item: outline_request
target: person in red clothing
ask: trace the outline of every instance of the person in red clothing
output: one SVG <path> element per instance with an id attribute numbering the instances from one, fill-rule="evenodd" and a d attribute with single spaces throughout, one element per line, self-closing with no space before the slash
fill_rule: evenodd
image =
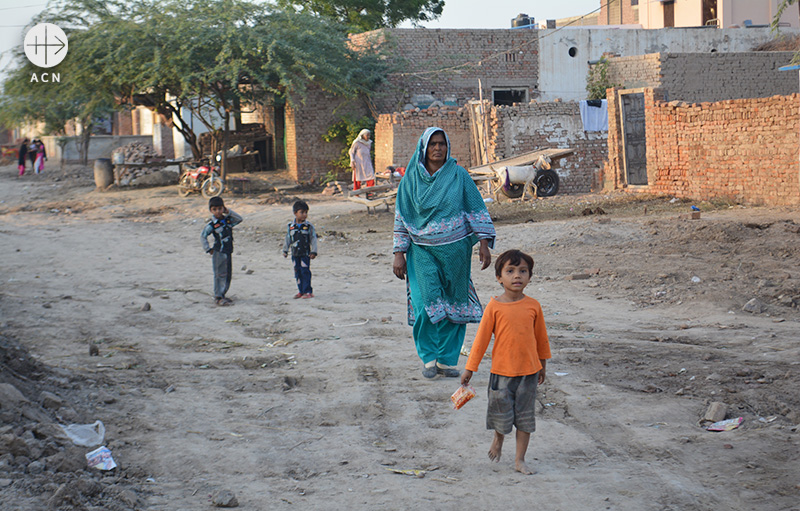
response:
<path id="1" fill-rule="evenodd" d="M 500 255 L 495 264 L 496 278 L 503 287 L 503 294 L 490 300 L 485 309 L 461 381 L 462 386 L 468 384 L 479 365 L 494 333 L 494 340 L 488 394 L 487 428 L 495 431 L 488 455 L 496 463 L 500 459 L 504 438 L 516 426 L 516 450 L 515 467 L 517 471 L 527 475 L 535 473 L 524 463 L 531 433 L 535 431 L 535 408 L 537 387 L 545 381 L 547 359 L 551 358 L 549 342 L 541 306 L 537 300 L 527 296 L 523 292 L 530 281 L 534 261 L 529 255 L 517 250 L 509 250 Z"/>

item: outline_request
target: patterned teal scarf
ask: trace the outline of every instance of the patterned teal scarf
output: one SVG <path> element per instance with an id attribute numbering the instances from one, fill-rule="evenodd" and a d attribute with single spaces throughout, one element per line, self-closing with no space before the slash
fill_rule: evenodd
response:
<path id="1" fill-rule="evenodd" d="M 450 156 L 450 142 L 443 130 L 430 126 L 421 136 L 398 189 L 395 220 L 395 251 L 406 251 L 409 241 L 419 245 L 435 246 L 454 242 L 469 236 L 473 244 L 480 238 L 489 238 L 492 247 L 495 234 L 491 219 L 481 196 L 467 171 Z M 448 147 L 446 160 L 443 166 L 431 176 L 425 166 L 427 145 L 432 135 L 440 131 L 444 134 Z"/>

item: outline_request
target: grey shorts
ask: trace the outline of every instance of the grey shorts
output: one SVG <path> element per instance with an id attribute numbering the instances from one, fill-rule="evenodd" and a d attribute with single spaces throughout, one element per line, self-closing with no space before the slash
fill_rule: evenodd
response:
<path id="1" fill-rule="evenodd" d="M 512 377 L 490 374 L 488 394 L 487 429 L 494 430 L 501 434 L 506 435 L 512 432 L 512 426 L 523 432 L 531 433 L 535 431 L 535 414 L 536 396 L 538 384 L 538 373 L 530 375 Z"/>

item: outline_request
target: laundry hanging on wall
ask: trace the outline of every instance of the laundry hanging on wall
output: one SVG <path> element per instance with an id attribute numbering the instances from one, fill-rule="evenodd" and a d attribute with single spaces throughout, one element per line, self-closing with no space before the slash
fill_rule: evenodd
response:
<path id="1" fill-rule="evenodd" d="M 580 113 L 584 131 L 608 131 L 608 113 L 607 100 L 604 99 L 600 100 L 584 100 L 580 101 Z"/>

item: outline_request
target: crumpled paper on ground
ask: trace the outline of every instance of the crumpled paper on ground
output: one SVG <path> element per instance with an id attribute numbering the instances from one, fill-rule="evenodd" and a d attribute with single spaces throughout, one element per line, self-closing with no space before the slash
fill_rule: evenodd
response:
<path id="1" fill-rule="evenodd" d="M 722 421 L 716 422 L 706 427 L 707 431 L 729 431 L 737 428 L 740 426 L 744 419 L 742 416 L 737 418 L 724 420 Z"/>
<path id="2" fill-rule="evenodd" d="M 111 454 L 111 451 L 106 446 L 102 446 L 97 449 L 86 454 L 87 461 L 90 468 L 96 468 L 100 470 L 111 470 L 117 466 Z"/>

